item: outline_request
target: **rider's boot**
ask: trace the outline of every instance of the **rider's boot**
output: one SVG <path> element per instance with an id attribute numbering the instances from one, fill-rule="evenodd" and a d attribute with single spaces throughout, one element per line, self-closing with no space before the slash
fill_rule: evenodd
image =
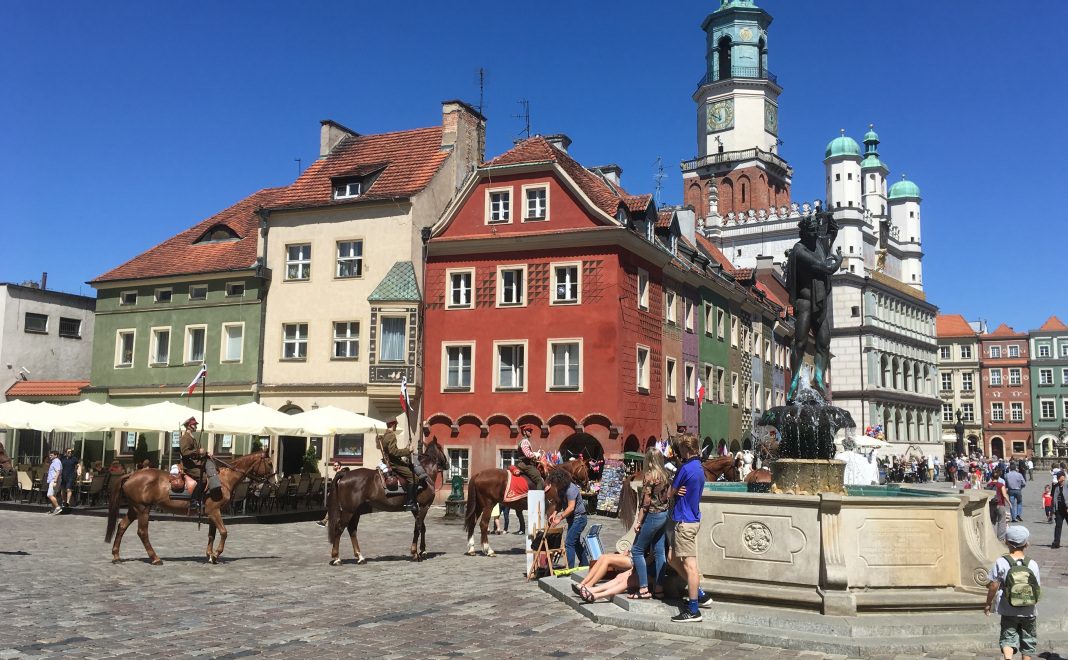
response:
<path id="1" fill-rule="evenodd" d="M 418 505 L 416 501 L 417 491 L 418 493 L 419 484 L 416 479 L 412 479 L 406 486 L 406 497 L 405 508 L 413 512 L 418 512 Z"/>

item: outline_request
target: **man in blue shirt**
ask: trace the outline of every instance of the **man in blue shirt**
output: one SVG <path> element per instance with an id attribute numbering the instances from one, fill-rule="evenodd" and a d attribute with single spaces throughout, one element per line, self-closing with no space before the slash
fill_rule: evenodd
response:
<path id="1" fill-rule="evenodd" d="M 59 459 L 59 452 L 55 450 L 49 451 L 49 466 L 46 479 L 47 487 L 47 497 L 54 507 L 50 514 L 55 515 L 63 512 L 57 498 L 60 488 L 60 477 L 62 469 L 62 465 Z"/>
<path id="2" fill-rule="evenodd" d="M 1010 469 L 1005 475 L 1005 479 L 1010 506 L 1009 510 L 1012 521 L 1017 522 L 1022 521 L 1022 512 L 1023 502 L 1022 491 L 1026 484 L 1026 480 L 1022 473 L 1019 462 L 1011 462 Z"/>
<path id="3" fill-rule="evenodd" d="M 697 558 L 697 537 L 700 526 L 700 500 L 704 486 L 704 471 L 701 464 L 697 438 L 692 435 L 683 435 L 678 442 L 678 455 L 682 462 L 672 485 L 674 504 L 672 512 L 672 547 L 673 555 L 670 562 L 675 571 L 687 580 L 687 607 L 671 620 L 675 622 L 698 622 L 703 620 L 697 606 L 709 602 L 711 598 L 700 589 L 700 575 Z"/>

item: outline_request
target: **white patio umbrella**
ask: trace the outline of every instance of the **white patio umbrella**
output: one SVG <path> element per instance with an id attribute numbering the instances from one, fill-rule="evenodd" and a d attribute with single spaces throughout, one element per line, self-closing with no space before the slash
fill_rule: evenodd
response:
<path id="1" fill-rule="evenodd" d="M 81 400 L 77 402 L 61 406 L 55 412 L 52 430 L 79 433 L 107 431 L 119 424 L 127 415 L 124 409 L 109 403 L 101 404 L 88 400 Z"/>
<path id="2" fill-rule="evenodd" d="M 196 409 L 166 401 L 153 404 L 128 408 L 124 407 L 116 407 L 122 412 L 113 428 L 119 430 L 141 430 L 167 432 L 179 429 L 182 423 L 190 417 L 196 418 L 199 424 L 201 420 L 201 412 Z"/>
<path id="3" fill-rule="evenodd" d="M 375 433 L 384 432 L 386 428 L 385 423 L 370 417 L 332 406 L 326 406 L 290 416 L 285 414 L 289 423 L 287 428 L 271 428 L 271 432 L 277 435 L 327 436 L 342 434 Z"/>
<path id="4" fill-rule="evenodd" d="M 42 430 L 30 424 L 44 422 L 38 419 L 38 405 L 21 400 L 12 400 L 0 404 L 0 427 L 15 429 Z M 54 404 L 46 404 L 55 408 Z"/>
<path id="5" fill-rule="evenodd" d="M 241 405 L 208 412 L 204 424 L 204 430 L 213 433 L 228 433 L 254 435 L 296 435 L 300 425 L 293 422 L 294 417 L 256 402 L 251 402 Z"/>

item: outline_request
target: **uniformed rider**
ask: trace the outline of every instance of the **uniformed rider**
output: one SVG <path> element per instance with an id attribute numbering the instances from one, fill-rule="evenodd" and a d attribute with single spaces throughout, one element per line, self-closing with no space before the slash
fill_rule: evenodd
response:
<path id="1" fill-rule="evenodd" d="M 406 499 L 404 507 L 414 512 L 418 507 L 416 499 L 421 479 L 415 476 L 412 467 L 418 464 L 418 458 L 414 456 L 410 447 L 402 448 L 398 446 L 398 437 L 396 432 L 397 420 L 392 419 L 387 422 L 387 430 L 381 438 L 381 447 L 387 463 L 392 471 L 398 476 L 406 479 Z"/>
<path id="2" fill-rule="evenodd" d="M 180 438 L 179 449 L 183 468 L 188 475 L 196 480 L 197 484 L 192 495 L 192 501 L 198 501 L 202 498 L 204 491 L 204 476 L 208 476 L 210 488 L 216 487 L 213 482 L 218 480 L 214 462 L 210 460 L 206 451 L 198 442 L 196 435 L 198 423 L 195 417 L 191 417 L 182 424 L 184 428 Z"/>
<path id="3" fill-rule="evenodd" d="M 544 490 L 544 480 L 538 469 L 537 464 L 542 455 L 541 451 L 533 451 L 530 440 L 532 429 L 529 425 L 523 427 L 521 439 L 518 446 L 519 456 L 516 465 L 520 472 L 532 482 L 532 489 Z"/>

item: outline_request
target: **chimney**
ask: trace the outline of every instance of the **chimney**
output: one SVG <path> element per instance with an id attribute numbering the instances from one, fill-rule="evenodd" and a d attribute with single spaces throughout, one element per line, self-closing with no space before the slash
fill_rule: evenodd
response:
<path id="1" fill-rule="evenodd" d="M 442 150 L 460 149 L 465 152 L 461 158 L 473 158 L 476 165 L 484 159 L 486 119 L 479 111 L 467 103 L 457 99 L 442 101 L 442 125 L 443 129 L 441 144 Z"/>
<path id="2" fill-rule="evenodd" d="M 334 121 L 328 119 L 321 121 L 320 142 L 320 158 L 324 157 L 330 154 L 335 147 L 345 138 L 350 136 L 355 137 L 360 136 L 356 132 Z"/>
<path id="3" fill-rule="evenodd" d="M 622 168 L 616 164 L 609 164 L 604 166 L 592 167 L 590 170 L 601 175 L 615 186 L 620 187 Z"/>
<path id="4" fill-rule="evenodd" d="M 46 272 L 42 272 L 40 287 L 42 291 L 47 289 L 47 281 L 48 273 Z"/>
<path id="5" fill-rule="evenodd" d="M 770 255 L 758 255 L 756 258 L 756 264 L 755 273 L 772 272 L 774 257 Z"/>
<path id="6" fill-rule="evenodd" d="M 562 133 L 543 136 L 545 140 L 553 146 L 566 153 L 568 152 L 568 147 L 572 144 L 572 140 L 567 135 Z"/>

